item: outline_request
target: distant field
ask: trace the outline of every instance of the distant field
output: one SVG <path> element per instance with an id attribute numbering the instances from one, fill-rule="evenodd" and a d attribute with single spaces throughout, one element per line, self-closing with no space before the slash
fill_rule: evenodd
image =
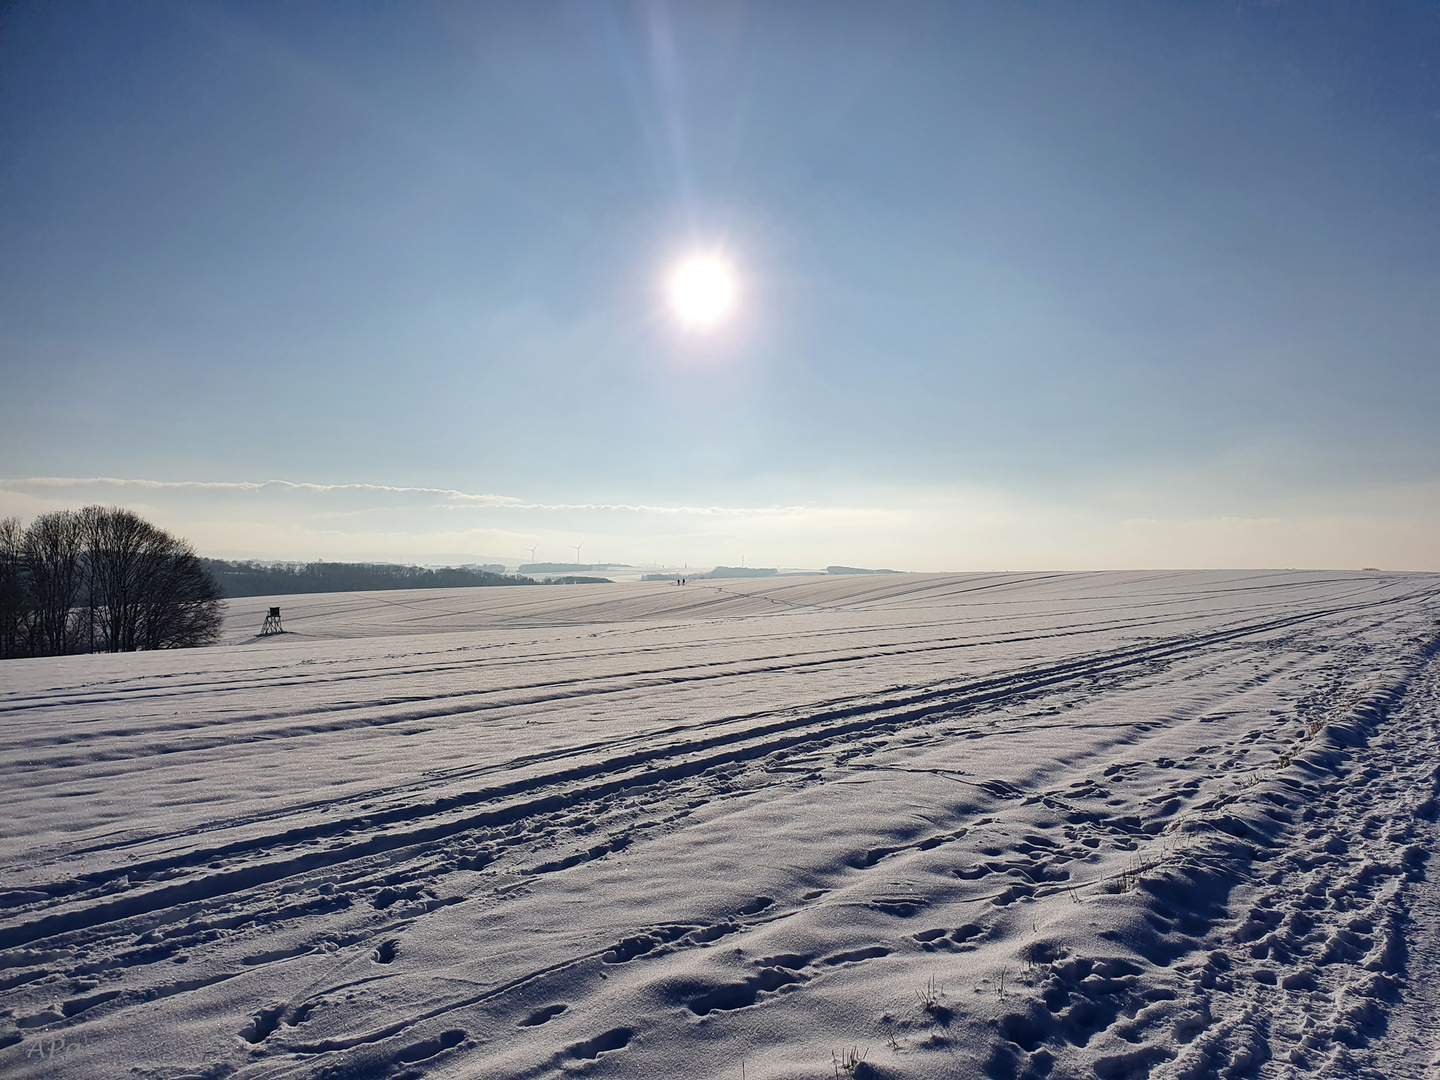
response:
<path id="1" fill-rule="evenodd" d="M 0 1075 L 7 1077 L 733 1077 L 947 1077 L 1425 1076 L 1440 1044 L 1440 900 L 1428 862 L 1436 844 L 1439 576 L 1251 571 L 976 575 L 870 575 L 296 595 L 230 600 L 223 646 L 202 650 L 6 661 L 0 685 L 6 825 L 0 838 Z M 255 638 L 269 604 L 281 604 L 286 635 Z"/>

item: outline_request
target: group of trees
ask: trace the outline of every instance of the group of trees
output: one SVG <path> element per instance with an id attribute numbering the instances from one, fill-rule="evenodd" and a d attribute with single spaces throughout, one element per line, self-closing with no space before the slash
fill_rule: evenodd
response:
<path id="1" fill-rule="evenodd" d="M 0 519 L 0 656 L 9 657 L 184 647 L 211 643 L 218 637 L 223 615 L 220 589 L 189 545 L 128 510 L 95 506 L 38 515 L 26 528 L 17 517 Z"/>
<path id="2" fill-rule="evenodd" d="M 321 562 L 298 564 L 271 564 L 249 561 L 201 559 L 202 565 L 218 583 L 226 597 L 259 596 L 320 592 L 362 591 L 397 589 L 524 585 L 536 584 L 532 578 L 506 575 L 488 567 L 461 567 L 431 568 L 390 564 Z"/>

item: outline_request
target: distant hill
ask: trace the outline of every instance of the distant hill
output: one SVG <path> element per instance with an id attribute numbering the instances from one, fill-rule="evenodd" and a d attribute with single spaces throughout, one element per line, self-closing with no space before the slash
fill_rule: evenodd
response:
<path id="1" fill-rule="evenodd" d="M 878 574 L 895 574 L 901 572 L 888 569 L 869 569 L 841 566 L 829 566 L 825 569 L 828 574 L 837 575 Z"/>
<path id="2" fill-rule="evenodd" d="M 397 589 L 499 586 L 537 584 L 532 578 L 507 575 L 473 567 L 436 569 L 392 564 L 320 562 L 296 564 L 200 559 L 203 566 L 215 579 L 226 597 L 277 595 L 324 592 L 371 591 Z"/>
<path id="3" fill-rule="evenodd" d="M 724 578 L 746 578 L 774 576 L 778 573 L 777 568 L 736 567 L 718 566 L 704 576 L 711 579 Z"/>

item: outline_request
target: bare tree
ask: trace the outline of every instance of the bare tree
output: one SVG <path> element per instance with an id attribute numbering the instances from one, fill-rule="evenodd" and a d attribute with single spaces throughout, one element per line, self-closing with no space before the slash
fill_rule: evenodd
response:
<path id="1" fill-rule="evenodd" d="M 40 515 L 25 529 L 18 518 L 0 519 L 0 656 L 63 654 L 84 650 L 113 652 L 205 645 L 217 639 L 224 612 L 220 588 L 189 544 L 125 509 L 91 506 L 78 511 L 60 511 Z"/>
<path id="2" fill-rule="evenodd" d="M 100 647 L 109 652 L 131 651 L 135 648 L 133 631 L 138 620 L 139 584 L 139 566 L 145 541 L 152 527 L 132 512 L 115 508 L 87 507 L 85 511 L 89 586 L 88 605 L 91 625 L 98 630 Z"/>
<path id="3" fill-rule="evenodd" d="M 212 643 L 218 636 L 223 617 L 223 608 L 219 586 L 187 543 L 176 538 L 165 536 L 166 543 L 148 580 L 141 608 L 141 621 L 137 637 L 139 649 L 161 649 Z"/>
<path id="4" fill-rule="evenodd" d="M 74 612 L 83 584 L 82 562 L 85 552 L 85 538 L 81 516 L 70 511 L 57 511 L 39 515 L 25 532 L 22 545 L 23 562 L 35 608 L 32 648 L 43 653 L 62 655 L 73 650 L 76 626 Z"/>
<path id="5" fill-rule="evenodd" d="M 0 518 L 0 657 L 14 657 L 30 652 L 29 616 L 30 597 L 24 560 L 24 532 L 19 517 Z"/>
<path id="6" fill-rule="evenodd" d="M 190 545 L 145 521 L 133 512 L 118 508 L 88 507 L 82 512 L 86 523 L 89 622 L 94 628 L 94 647 L 114 652 L 208 644 L 218 636 L 223 611 L 218 586 L 202 566 Z"/>

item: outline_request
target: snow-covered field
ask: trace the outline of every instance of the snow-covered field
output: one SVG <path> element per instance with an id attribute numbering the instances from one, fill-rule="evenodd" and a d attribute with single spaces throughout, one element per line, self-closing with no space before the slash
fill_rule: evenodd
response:
<path id="1" fill-rule="evenodd" d="M 1373 573 L 1197 572 L 811 578 L 325 595 L 232 601 L 227 644 L 206 650 L 7 662 L 0 670 L 4 800 L 0 937 L 0 1076 L 9 1077 L 818 1077 L 1430 1077 L 1440 1042 L 1440 895 L 1429 859 L 1437 834 L 1440 577 Z M 288 635 L 252 641 L 269 602 L 282 604 Z"/>

